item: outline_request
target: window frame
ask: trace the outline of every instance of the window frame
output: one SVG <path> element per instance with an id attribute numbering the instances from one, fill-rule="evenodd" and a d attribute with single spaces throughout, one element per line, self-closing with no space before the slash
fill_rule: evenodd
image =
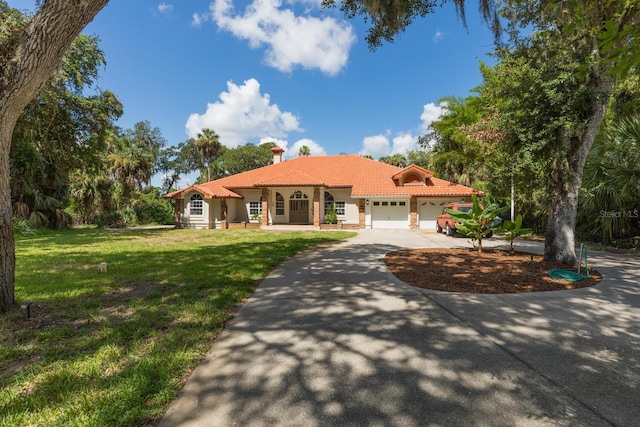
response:
<path id="1" fill-rule="evenodd" d="M 324 191 L 324 212 L 325 214 L 333 208 L 335 208 L 338 219 L 342 220 L 346 218 L 346 201 L 336 200 L 335 196 L 329 191 Z"/>
<path id="2" fill-rule="evenodd" d="M 275 201 L 275 212 L 276 216 L 284 216 L 285 214 L 285 200 L 282 194 L 278 192 L 276 192 Z"/>
<path id="3" fill-rule="evenodd" d="M 255 215 L 261 215 L 262 213 L 262 201 L 250 201 L 249 204 L 249 208 L 248 212 L 249 214 L 249 218 L 251 218 Z"/>
<path id="4" fill-rule="evenodd" d="M 345 219 L 346 217 L 346 202 L 342 201 L 334 201 L 334 207 L 336 211 L 338 219 Z"/>
<path id="5" fill-rule="evenodd" d="M 200 217 L 204 216 L 204 197 L 198 193 L 194 193 L 189 200 L 189 217 Z"/>

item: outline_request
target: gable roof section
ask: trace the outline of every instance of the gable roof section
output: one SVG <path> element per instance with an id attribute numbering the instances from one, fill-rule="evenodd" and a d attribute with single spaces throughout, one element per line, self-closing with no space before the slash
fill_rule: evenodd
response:
<path id="1" fill-rule="evenodd" d="M 414 174 L 420 176 L 425 183 L 429 178 L 433 177 L 433 173 L 425 169 L 414 164 L 401 170 L 392 177 L 393 180 L 401 182 L 409 175 Z"/>
<path id="2" fill-rule="evenodd" d="M 304 156 L 216 180 L 203 184 L 190 186 L 183 190 L 167 194 L 166 198 L 181 198 L 184 193 L 190 189 L 201 192 L 207 197 L 242 197 L 233 190 L 254 188 L 288 186 L 313 186 L 329 188 L 351 188 L 352 197 L 419 196 L 469 196 L 473 194 L 483 195 L 483 193 L 462 185 L 435 178 L 431 172 L 414 165 L 403 169 L 356 155 L 341 155 L 337 156 Z M 416 173 L 425 178 L 425 185 L 414 185 L 400 186 L 398 179 L 410 173 Z"/>
<path id="3" fill-rule="evenodd" d="M 212 185 L 215 181 L 203 184 L 193 184 L 183 189 L 169 193 L 163 196 L 166 198 L 182 199 L 184 195 L 192 191 L 200 193 L 208 198 L 243 198 L 242 196 L 220 185 Z"/>

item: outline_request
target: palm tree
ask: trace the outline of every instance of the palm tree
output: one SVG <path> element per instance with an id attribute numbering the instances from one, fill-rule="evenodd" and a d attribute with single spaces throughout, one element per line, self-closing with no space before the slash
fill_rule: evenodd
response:
<path id="1" fill-rule="evenodd" d="M 98 192 L 97 188 L 98 176 L 94 174 L 89 174 L 85 172 L 79 172 L 71 177 L 71 184 L 70 189 L 72 197 L 75 198 L 82 209 L 82 213 L 81 215 L 83 223 L 88 224 L 95 210 L 95 202 L 98 197 Z"/>
<path id="2" fill-rule="evenodd" d="M 305 145 L 304 145 L 300 147 L 299 152 L 299 156 L 310 156 L 311 152 L 309 147 Z"/>
<path id="3" fill-rule="evenodd" d="M 405 156 L 401 154 L 397 153 L 390 156 L 381 157 L 380 156 L 379 161 L 384 163 L 399 167 L 404 168 L 407 166 L 407 160 Z"/>
<path id="4" fill-rule="evenodd" d="M 130 140 L 126 137 L 121 137 L 116 140 L 111 153 L 106 157 L 110 164 L 109 169 L 115 178 L 122 183 L 124 192 L 123 196 L 126 201 L 133 190 L 137 187 L 142 190 L 142 184 L 148 184 L 153 173 L 153 161 L 150 154 L 143 151 Z"/>
<path id="5" fill-rule="evenodd" d="M 596 141 L 586 161 L 578 214 L 578 223 L 585 234 L 592 238 L 609 242 L 621 237 L 631 236 L 638 232 L 637 223 L 640 210 L 640 203 L 637 196 L 640 192 L 640 131 L 640 118 L 622 120 L 606 132 L 602 133 Z"/>
<path id="6" fill-rule="evenodd" d="M 210 181 L 210 173 L 209 164 L 216 158 L 221 146 L 219 139 L 219 137 L 213 129 L 202 129 L 202 132 L 197 135 L 197 139 L 195 139 L 194 143 L 201 155 L 203 163 L 206 167 L 207 173 L 207 181 Z"/>

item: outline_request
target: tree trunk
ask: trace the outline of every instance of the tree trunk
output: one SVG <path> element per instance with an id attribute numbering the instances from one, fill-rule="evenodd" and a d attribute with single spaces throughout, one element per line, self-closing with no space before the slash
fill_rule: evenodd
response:
<path id="1" fill-rule="evenodd" d="M 6 312 L 14 303 L 15 263 L 15 248 L 13 236 L 10 186 L 9 181 L 9 155 L 13 130 L 19 115 L 57 68 L 62 57 L 74 39 L 106 4 L 110 0 L 48 0 L 43 2 L 37 13 L 24 29 L 15 29 L 22 33 L 15 39 L 20 40 L 16 45 L 0 45 L 0 48 L 7 49 L 12 58 L 0 70 L 0 240 L 0 313 Z"/>
<path id="2" fill-rule="evenodd" d="M 599 70 L 599 77 L 597 81 L 598 94 L 594 102 L 592 112 L 581 135 L 570 135 L 563 131 L 560 139 L 566 155 L 553 163 L 549 176 L 549 188 L 552 196 L 548 223 L 545 238 L 544 259 L 548 261 L 559 261 L 572 266 L 576 262 L 575 243 L 575 231 L 578 197 L 582 179 L 584 164 L 606 114 L 613 85 L 612 79 L 607 76 L 605 70 Z"/>
<path id="3" fill-rule="evenodd" d="M 0 238 L 0 314 L 7 311 L 15 304 L 14 291 L 15 257 L 14 242 L 12 223 L 12 212 L 10 192 L 9 173 L 9 152 L 10 144 L 3 143 L 6 140 L 10 140 L 12 132 L 5 125 L 5 121 L 0 119 L 0 196 Z"/>

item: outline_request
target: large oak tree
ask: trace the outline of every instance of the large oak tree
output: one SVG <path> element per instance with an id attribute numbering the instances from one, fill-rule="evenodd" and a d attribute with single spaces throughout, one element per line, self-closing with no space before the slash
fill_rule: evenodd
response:
<path id="1" fill-rule="evenodd" d="M 575 119 L 570 123 L 552 123 L 547 131 L 555 134 L 554 148 L 558 150 L 549 172 L 550 196 L 549 218 L 545 239 L 545 259 L 562 261 L 569 264 L 575 262 L 575 223 L 579 191 L 586 157 L 604 120 L 616 80 L 633 66 L 640 65 L 640 5 L 637 1 L 623 0 L 564 0 L 538 1 L 506 0 L 500 12 L 508 23 L 506 28 L 513 46 L 521 51 L 529 47 L 531 31 L 542 36 L 533 42 L 544 41 L 549 49 L 537 50 L 541 55 L 540 60 L 577 63 L 568 79 L 572 85 L 590 86 L 589 106 L 579 105 L 580 112 L 565 111 L 565 117 L 573 115 Z M 362 16 L 371 23 L 367 40 L 373 49 L 381 45 L 383 40 L 392 42 L 396 34 L 403 31 L 415 20 L 432 12 L 440 2 L 429 0 L 393 0 L 386 2 L 363 0 L 343 0 L 339 7 L 349 17 Z M 500 23 L 495 12 L 496 0 L 479 0 L 480 8 L 485 19 L 499 36 Z M 456 6 L 459 16 L 464 17 L 465 0 L 450 0 Z M 324 0 L 323 4 L 330 7 L 336 5 L 335 0 Z"/>
<path id="2" fill-rule="evenodd" d="M 109 0 L 41 0 L 34 16 L 27 20 L 20 19 L 17 13 L 7 6 L 5 2 L 0 2 L 0 14 L 2 14 L 2 26 L 0 26 L 0 215 L 0 313 L 8 310 L 15 302 L 14 291 L 15 269 L 15 246 L 12 227 L 12 211 L 9 178 L 9 155 L 14 127 L 22 111 L 35 96 L 56 69 L 62 57 L 73 41 Z"/>

